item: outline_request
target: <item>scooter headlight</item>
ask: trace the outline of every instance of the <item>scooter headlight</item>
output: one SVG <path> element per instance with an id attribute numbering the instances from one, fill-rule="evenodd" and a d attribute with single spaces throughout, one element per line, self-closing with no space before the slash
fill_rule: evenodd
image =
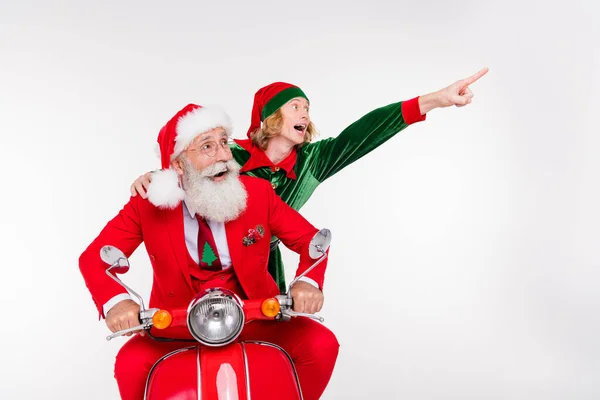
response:
<path id="1" fill-rule="evenodd" d="M 208 346 L 222 346 L 230 343 L 236 339 L 241 332 L 244 325 L 245 318 L 240 299 L 234 293 L 224 289 L 211 289 L 199 295 L 193 300 L 188 309 L 188 314 L 187 321 L 189 330 L 196 340 Z"/>

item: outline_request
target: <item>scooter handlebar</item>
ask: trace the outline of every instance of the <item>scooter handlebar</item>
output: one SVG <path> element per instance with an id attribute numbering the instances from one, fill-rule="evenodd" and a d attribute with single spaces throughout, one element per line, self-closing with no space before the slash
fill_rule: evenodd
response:
<path id="1" fill-rule="evenodd" d="M 292 317 L 296 317 L 303 316 L 323 322 L 325 318 L 312 314 L 293 311 L 293 298 L 284 295 L 280 295 L 273 298 L 255 300 L 257 299 L 247 300 L 244 301 L 244 310 L 247 322 L 258 319 L 263 320 L 269 320 L 280 319 L 287 320 Z M 277 304 L 276 310 L 274 309 L 273 304 L 274 300 Z"/>
<path id="2" fill-rule="evenodd" d="M 265 299 L 249 299 L 243 301 L 243 307 L 246 323 L 256 320 L 288 320 L 292 317 L 305 317 L 317 320 L 323 322 L 325 319 L 317 315 L 307 313 L 297 312 L 293 310 L 293 299 L 286 295 L 279 295 L 274 297 Z M 140 312 L 140 325 L 113 333 L 105 338 L 109 341 L 116 337 L 122 336 L 128 333 L 152 329 L 157 332 L 160 331 L 164 332 L 170 328 L 174 328 L 175 332 L 185 327 L 187 333 L 187 308 L 180 308 L 178 309 L 154 309 L 144 310 Z"/>

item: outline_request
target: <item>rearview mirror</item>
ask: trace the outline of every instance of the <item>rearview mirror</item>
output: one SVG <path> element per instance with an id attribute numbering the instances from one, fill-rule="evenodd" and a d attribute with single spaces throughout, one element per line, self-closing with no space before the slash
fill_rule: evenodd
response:
<path id="1" fill-rule="evenodd" d="M 120 274 L 125 273 L 129 270 L 130 265 L 128 260 L 124 253 L 116 247 L 107 245 L 102 247 L 100 253 L 101 258 L 106 264 L 110 265 L 109 270 L 113 271 Z"/>
<path id="2" fill-rule="evenodd" d="M 325 254 L 329 247 L 332 239 L 331 232 L 329 229 L 321 229 L 313 238 L 310 243 L 309 250 L 309 254 L 312 259 L 316 259 L 320 257 Z"/>

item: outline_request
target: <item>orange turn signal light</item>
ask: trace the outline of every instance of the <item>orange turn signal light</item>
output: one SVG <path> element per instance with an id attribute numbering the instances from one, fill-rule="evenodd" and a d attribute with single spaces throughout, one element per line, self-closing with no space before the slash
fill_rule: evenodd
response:
<path id="1" fill-rule="evenodd" d="M 273 318 L 277 316 L 279 314 L 280 310 L 280 305 L 278 300 L 274 298 L 270 298 L 265 300 L 264 300 L 261 306 L 261 310 L 264 315 L 268 317 Z"/>
<path id="2" fill-rule="evenodd" d="M 152 318 L 153 326 L 158 329 L 163 329 L 167 328 L 171 325 L 172 321 L 172 317 L 170 313 L 168 311 L 164 310 L 159 310 L 154 314 Z"/>

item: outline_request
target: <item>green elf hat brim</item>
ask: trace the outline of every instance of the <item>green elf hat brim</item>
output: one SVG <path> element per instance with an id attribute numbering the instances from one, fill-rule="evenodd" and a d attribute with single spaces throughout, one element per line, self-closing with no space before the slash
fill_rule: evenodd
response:
<path id="1" fill-rule="evenodd" d="M 271 100 L 267 102 L 263 108 L 261 115 L 261 121 L 263 121 L 268 117 L 274 113 L 289 101 L 297 97 L 305 98 L 308 102 L 308 98 L 304 92 L 300 88 L 296 87 L 289 87 L 276 94 Z"/>

